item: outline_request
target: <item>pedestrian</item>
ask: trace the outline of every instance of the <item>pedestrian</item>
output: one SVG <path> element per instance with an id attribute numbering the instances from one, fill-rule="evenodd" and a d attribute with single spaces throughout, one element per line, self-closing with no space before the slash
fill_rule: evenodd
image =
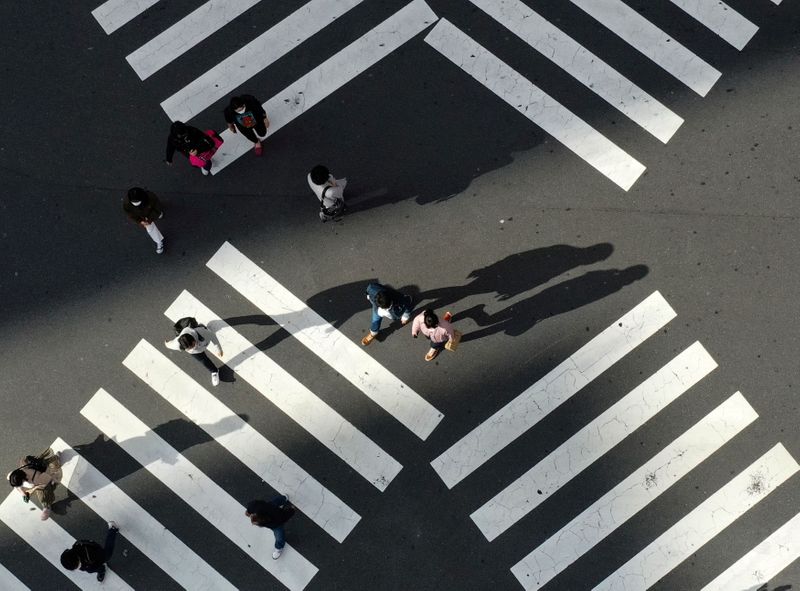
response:
<path id="1" fill-rule="evenodd" d="M 325 166 L 317 165 L 309 173 L 307 177 L 308 184 L 320 202 L 320 209 L 319 216 L 321 221 L 338 220 L 347 210 L 345 203 L 343 192 L 347 184 L 347 178 L 336 179 Z"/>
<path id="2" fill-rule="evenodd" d="M 185 351 L 211 372 L 211 384 L 216 387 L 219 383 L 219 375 L 218 370 L 206 351 L 209 347 L 219 358 L 223 357 L 223 351 L 217 337 L 205 326 L 197 323 L 196 318 L 186 317 L 177 321 L 174 326 L 177 336 L 171 340 L 165 340 L 164 344 L 168 349 Z"/>
<path id="3" fill-rule="evenodd" d="M 63 551 L 60 558 L 61 563 L 64 568 L 71 571 L 77 569 L 90 573 L 96 573 L 97 581 L 102 582 L 106 574 L 106 564 L 113 554 L 116 538 L 119 528 L 116 522 L 109 520 L 105 543 L 102 548 L 97 542 L 86 540 L 77 540 L 72 547 Z"/>
<path id="4" fill-rule="evenodd" d="M 449 321 L 449 313 L 445 315 L 445 319 L 440 320 L 434 312 L 430 309 L 426 309 L 415 317 L 412 326 L 412 335 L 415 339 L 420 332 L 430 340 L 430 348 L 425 357 L 425 361 L 431 361 L 437 357 L 440 352 L 444 349 L 448 342 L 452 342 L 456 340 L 456 332 Z"/>
<path id="5" fill-rule="evenodd" d="M 156 244 L 156 254 L 162 254 L 164 250 L 164 237 L 156 225 L 155 220 L 163 218 L 163 210 L 156 194 L 138 187 L 133 187 L 128 192 L 127 196 L 123 201 L 123 209 L 131 220 L 141 226 L 144 227 L 150 237 Z"/>
<path id="6" fill-rule="evenodd" d="M 19 460 L 18 467 L 7 475 L 7 479 L 10 485 L 23 495 L 23 502 L 28 503 L 32 495 L 38 500 L 42 510 L 40 517 L 42 521 L 47 520 L 50 516 L 53 503 L 55 499 L 54 491 L 62 477 L 61 465 L 59 455 L 49 448 L 36 456 L 27 455 Z"/>
<path id="7" fill-rule="evenodd" d="M 238 96 L 232 97 L 229 104 L 224 111 L 224 116 L 229 130 L 235 134 L 237 129 L 248 139 L 254 143 L 254 151 L 257 157 L 262 155 L 262 147 L 261 140 L 265 138 L 270 123 L 266 113 L 260 101 L 251 95 L 245 94 Z"/>
<path id="8" fill-rule="evenodd" d="M 216 151 L 223 141 L 212 129 L 204 132 L 197 128 L 185 124 L 176 120 L 171 126 L 167 142 L 165 163 L 172 166 L 172 160 L 176 150 L 189 159 L 191 165 L 200 168 L 203 175 L 208 175 L 212 165 L 211 159 Z"/>
<path id="9" fill-rule="evenodd" d="M 382 319 L 400 320 L 403 325 L 407 324 L 411 316 L 412 308 L 412 298 L 378 282 L 369 283 L 366 289 L 367 300 L 372 304 L 372 317 L 370 331 L 361 341 L 362 345 L 367 346 L 374 340 L 380 329 Z"/>
<path id="10" fill-rule="evenodd" d="M 285 546 L 285 524 L 294 514 L 296 510 L 286 495 L 278 495 L 269 501 L 253 500 L 247 504 L 245 515 L 249 518 L 252 525 L 271 529 L 274 535 L 275 541 L 274 550 L 272 554 L 272 559 L 278 559 L 281 555 Z"/>

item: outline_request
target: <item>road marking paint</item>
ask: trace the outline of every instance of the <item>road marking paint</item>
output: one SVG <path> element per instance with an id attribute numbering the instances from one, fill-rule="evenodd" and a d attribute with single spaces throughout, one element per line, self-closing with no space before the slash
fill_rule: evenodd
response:
<path id="1" fill-rule="evenodd" d="M 536 589 L 548 582 L 641 510 L 757 418 L 756 413 L 738 391 L 696 424 L 635 471 L 515 565 L 511 571 L 526 590 Z"/>
<path id="2" fill-rule="evenodd" d="M 645 167 L 589 125 L 446 20 L 442 18 L 426 37 L 426 42 L 504 101 L 624 190 L 628 190 L 644 171 Z"/>
<path id="3" fill-rule="evenodd" d="M 470 516 L 490 542 L 538 506 L 563 486 L 667 406 L 718 366 L 700 343 L 696 342 L 565 442 Z"/>
<path id="4" fill-rule="evenodd" d="M 107 34 L 112 33 L 157 3 L 159 0 L 109 0 L 93 10 L 92 14 L 97 21 Z"/>
<path id="5" fill-rule="evenodd" d="M 291 14 L 161 103 L 162 108 L 171 120 L 187 121 L 230 93 L 293 49 L 364 0 L 312 0 Z M 271 129 L 274 124 L 274 114 L 267 110 L 271 123 Z"/>
<path id="6" fill-rule="evenodd" d="M 309 72 L 262 105 L 270 118 L 269 133 L 273 134 L 414 37 L 438 18 L 423 0 L 414 0 L 398 12 Z M 238 134 L 233 134 L 226 130 L 222 135 L 225 142 L 215 156 L 212 174 L 216 174 L 244 154 L 252 151 L 252 143 Z M 344 0 L 335 0 L 336 5 Z"/>
<path id="7" fill-rule="evenodd" d="M 18 579 L 4 566 L 0 563 L 0 588 L 6 591 L 30 591 L 30 588 L 28 587 Z"/>
<path id="8" fill-rule="evenodd" d="M 360 516 L 240 417 L 207 391 L 152 345 L 142 339 L 122 363 L 163 398 L 170 403 L 273 488 L 290 497 L 294 505 L 336 540 L 342 542 L 360 520 Z"/>
<path id="9" fill-rule="evenodd" d="M 259 0 L 210 0 L 126 57 L 127 61 L 142 80 L 144 80 L 192 48 L 261 1 Z"/>
<path id="10" fill-rule="evenodd" d="M 475 4 L 547 58 L 665 144 L 683 123 L 683 119 L 577 42 L 518 0 L 470 0 Z"/>
<path id="11" fill-rule="evenodd" d="M 164 314 L 174 322 L 183 317 L 190 316 L 213 331 L 219 340 L 225 355 L 224 362 L 276 406 L 379 490 L 384 491 L 402 468 L 400 464 L 348 421 L 221 319 L 186 290 L 173 303 Z"/>
<path id="12" fill-rule="evenodd" d="M 162 525 L 124 492 L 75 451 L 59 437 L 52 447 L 54 451 L 61 451 L 63 478 L 61 483 L 91 509 L 106 521 L 115 520 L 125 538 L 135 546 L 176 582 L 187 589 L 202 590 L 235 590 L 236 588 Z"/>
<path id="13" fill-rule="evenodd" d="M 350 340 L 267 273 L 229 243 L 225 242 L 208 262 L 207 266 L 263 312 L 271 317 L 284 329 L 378 405 L 424 441 L 444 417 L 440 412 L 380 364 L 361 347 Z"/>
<path id="14" fill-rule="evenodd" d="M 704 545 L 797 472 L 800 467 L 783 446 L 779 443 L 699 505 L 596 587 L 593 591 L 645 591 L 697 551 Z M 738 581 L 725 589 L 740 589 L 742 584 Z"/>
<path id="15" fill-rule="evenodd" d="M 657 290 L 637 306 L 585 345 L 575 353 L 474 429 L 436 459 L 430 463 L 447 486 L 451 488 L 536 424 L 552 411 L 668 323 L 676 314 Z"/>
<path id="16" fill-rule="evenodd" d="M 705 96 L 721 76 L 721 72 L 717 70 L 681 44 L 651 23 L 644 17 L 620 0 L 570 0 L 576 5 L 648 58 L 701 96 Z"/>
<path id="17" fill-rule="evenodd" d="M 319 570 L 287 543 L 281 560 L 272 560 L 271 555 L 274 545 L 272 536 L 264 534 L 261 528 L 252 527 L 245 516 L 243 506 L 105 391 L 102 387 L 80 411 L 82 415 L 116 443 L 201 516 L 226 536 L 245 553 L 292 591 L 301 591 Z"/>
<path id="18" fill-rule="evenodd" d="M 791 519 L 703 588 L 702 591 L 728 591 L 735 589 L 742 591 L 757 591 L 791 564 L 800 557 L 800 512 Z"/>
<path id="19" fill-rule="evenodd" d="M 732 8 L 719 0 L 670 0 L 670 1 L 737 49 L 742 50 L 758 30 L 757 26 Z"/>

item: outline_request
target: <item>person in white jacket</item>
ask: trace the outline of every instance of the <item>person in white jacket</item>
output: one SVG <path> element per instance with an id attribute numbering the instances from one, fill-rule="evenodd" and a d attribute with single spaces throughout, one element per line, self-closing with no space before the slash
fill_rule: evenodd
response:
<path id="1" fill-rule="evenodd" d="M 207 355 L 206 351 L 209 347 L 218 357 L 223 358 L 223 351 L 217 337 L 209 329 L 202 325 L 197 325 L 194 327 L 188 326 L 182 329 L 176 338 L 169 340 L 165 340 L 165 346 L 170 349 L 186 351 L 188 353 L 211 372 L 211 379 L 213 387 L 219 385 L 219 373 L 217 368 L 213 362 Z"/>
<path id="2" fill-rule="evenodd" d="M 347 210 L 345 203 L 343 192 L 347 184 L 347 178 L 336 179 L 325 166 L 317 165 L 308 174 L 307 179 L 309 186 L 316 196 L 320 203 L 320 209 L 319 216 L 321 221 L 338 220 Z"/>

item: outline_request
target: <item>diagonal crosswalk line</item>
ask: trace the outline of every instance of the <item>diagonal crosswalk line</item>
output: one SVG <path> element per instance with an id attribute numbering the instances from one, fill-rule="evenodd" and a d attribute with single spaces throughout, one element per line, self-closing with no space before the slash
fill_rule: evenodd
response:
<path id="1" fill-rule="evenodd" d="M 102 387 L 80 411 L 82 415 L 115 442 L 188 505 L 291 591 L 301 591 L 319 570 L 288 543 L 280 560 L 272 560 L 271 555 L 274 544 L 271 534 L 249 524 L 242 505 L 105 391 Z"/>
<path id="2" fill-rule="evenodd" d="M 645 591 L 697 551 L 706 543 L 772 492 L 800 469 L 797 463 L 781 444 L 778 444 L 685 516 L 600 584 L 592 591 Z M 730 586 L 726 589 L 741 589 L 741 584 L 738 580 L 735 586 Z"/>
<path id="3" fill-rule="evenodd" d="M 276 490 L 290 497 L 295 506 L 336 540 L 342 542 L 360 520 L 360 516 L 242 419 L 180 369 L 152 345 L 142 339 L 122 363 L 161 396 L 217 441 L 222 446 Z"/>
<path id="4" fill-rule="evenodd" d="M 207 266 L 262 311 L 273 318 L 278 324 L 342 376 L 424 441 L 443 418 L 442 414 L 356 344 L 352 342 L 267 273 L 229 243 L 225 242 L 208 262 Z"/>
<path id="5" fill-rule="evenodd" d="M 80 589 L 87 591 L 134 591 L 131 587 L 107 566 L 105 581 L 97 582 L 95 575 L 76 570 L 68 571 L 61 566 L 60 559 L 61 553 L 73 545 L 77 540 L 52 520 L 40 521 L 38 510 L 22 502 L 21 495 L 13 490 L 0 505 L 0 519 L 22 539 L 46 559 L 59 571 Z M 91 531 L 81 538 L 91 538 Z M 57 584 L 52 580 L 49 584 Z M 113 565 L 113 556 L 110 563 Z"/>
<path id="6" fill-rule="evenodd" d="M 30 591 L 30 589 L 18 579 L 4 566 L 0 563 L 0 588 L 4 591 Z"/>
<path id="7" fill-rule="evenodd" d="M 470 432 L 431 463 L 449 489 L 454 486 L 536 424 L 547 415 L 668 323 L 676 314 L 657 290 L 637 306 L 585 345 L 574 354 Z"/>
<path id="8" fill-rule="evenodd" d="M 438 18 L 423 0 L 414 0 L 398 12 L 309 72 L 267 101 L 262 105 L 270 118 L 270 134 L 274 133 L 298 117 L 421 32 Z M 216 174 L 240 157 L 252 149 L 252 143 L 243 138 L 241 134 L 233 134 L 226 130 L 222 135 L 225 142 L 215 156 L 212 174 Z M 172 109 L 164 109 L 172 117 Z M 334 0 L 337 5 L 345 0 Z"/>
<path id="9" fill-rule="evenodd" d="M 507 28 L 536 50 L 661 141 L 666 143 L 683 123 L 683 119 L 613 68 L 531 9 L 520 0 L 469 0 Z"/>
<path id="10" fill-rule="evenodd" d="M 699 342 L 693 344 L 547 456 L 470 516 L 490 542 L 538 506 L 553 494 L 703 378 L 718 366 Z"/>
<path id="11" fill-rule="evenodd" d="M 677 41 L 662 31 L 633 9 L 620 0 L 569 0 L 577 6 L 670 74 L 701 96 L 705 96 L 721 76 L 721 73 Z"/>
<path id="12" fill-rule="evenodd" d="M 719 0 L 670 0 L 670 1 L 737 49 L 742 50 L 758 30 L 757 26 L 732 8 Z"/>
<path id="13" fill-rule="evenodd" d="M 696 424 L 635 471 L 515 565 L 511 571 L 526 590 L 539 589 L 641 510 L 756 419 L 757 414 L 738 391 Z"/>
<path id="14" fill-rule="evenodd" d="M 740 591 L 759 591 L 767 583 L 800 557 L 800 513 L 798 513 L 739 560 L 704 587 L 701 591 L 729 591 L 733 589 Z"/>
<path id="15" fill-rule="evenodd" d="M 115 521 L 119 524 L 122 535 L 175 581 L 185 588 L 198 591 L 235 590 L 236 588 L 196 554 L 91 464 L 74 451 L 66 442 L 59 438 L 52 447 L 54 451 L 61 453 L 63 476 L 61 484 L 75 495 L 91 509 L 106 521 Z"/>
<path id="16" fill-rule="evenodd" d="M 364 0 L 312 0 L 291 14 L 161 103 L 162 108 L 171 120 L 187 121 L 220 99 L 226 96 L 260 72 L 354 7 Z M 271 124 L 271 131 L 276 127 L 275 114 L 272 109 L 267 109 Z"/>
<path id="17" fill-rule="evenodd" d="M 196 45 L 260 2 L 262 0 L 210 0 L 126 57 L 127 61 L 142 80 L 144 80 L 191 49 Z"/>
<path id="18" fill-rule="evenodd" d="M 92 14 L 107 34 L 112 33 L 157 3 L 160 0 L 109 0 L 93 10 Z"/>
<path id="19" fill-rule="evenodd" d="M 445 19 L 441 19 L 425 38 L 427 43 L 507 103 L 625 191 L 629 189 L 645 170 L 644 166 L 577 116 L 514 70 Z"/>
<path id="20" fill-rule="evenodd" d="M 213 331 L 221 343 L 225 357 L 222 361 L 276 406 L 379 490 L 384 491 L 402 468 L 399 463 L 337 412 L 226 323 L 188 292 L 184 290 L 164 314 L 173 322 L 190 315 Z"/>

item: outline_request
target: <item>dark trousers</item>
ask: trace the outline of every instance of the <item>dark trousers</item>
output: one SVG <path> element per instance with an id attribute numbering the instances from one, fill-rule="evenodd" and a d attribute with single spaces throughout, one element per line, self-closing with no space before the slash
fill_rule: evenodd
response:
<path id="1" fill-rule="evenodd" d="M 105 561 L 107 562 L 112 556 L 114 551 L 116 538 L 118 530 L 114 528 L 109 528 L 106 537 L 104 545 Z M 89 566 L 84 569 L 86 572 L 93 573 L 105 572 L 106 568 L 106 563 Z"/>
<path id="2" fill-rule="evenodd" d="M 206 351 L 199 353 L 195 354 L 191 354 L 191 356 L 203 365 L 207 369 L 212 373 L 216 373 L 218 370 L 212 360 L 208 357 Z"/>
<path id="3" fill-rule="evenodd" d="M 256 135 L 257 134 L 262 137 L 266 135 L 266 124 L 262 118 L 254 127 L 250 128 L 245 128 L 237 124 L 236 125 L 237 129 L 248 139 L 255 144 L 258 140 L 259 141 Z"/>

